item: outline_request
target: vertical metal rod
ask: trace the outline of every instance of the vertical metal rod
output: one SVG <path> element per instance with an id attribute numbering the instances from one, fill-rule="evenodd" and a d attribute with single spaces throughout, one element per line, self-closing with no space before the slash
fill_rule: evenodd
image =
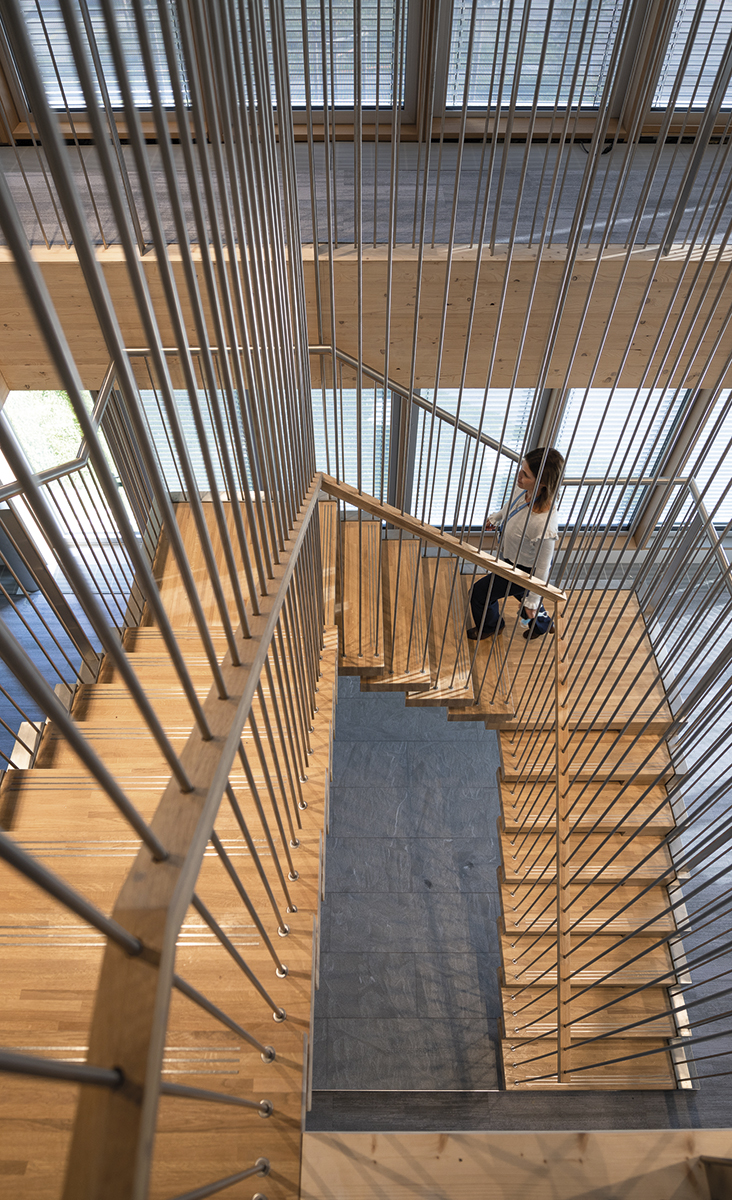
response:
<path id="1" fill-rule="evenodd" d="M 274 947 L 258 914 L 256 909 L 246 891 L 241 880 L 215 830 L 213 830 L 211 836 L 212 843 L 222 863 L 263 940 L 275 964 L 277 976 L 281 978 L 287 974 L 287 968 L 282 962 Z"/>
<path id="2" fill-rule="evenodd" d="M 230 782 L 226 786 L 226 794 L 233 812 L 268 898 L 278 924 L 278 934 L 285 937 L 289 932 L 289 928 L 284 921 L 259 855 L 244 818 L 242 811 Z"/>
<path id="3" fill-rule="evenodd" d="M 302 828 L 302 822 L 298 800 L 302 800 L 302 790 L 297 767 L 294 757 L 294 749 L 289 731 L 286 738 L 282 717 L 281 706 L 285 709 L 285 718 L 287 718 L 286 703 L 281 691 L 276 693 L 270 662 L 269 655 L 265 661 L 265 669 L 269 691 L 273 706 L 281 750 L 284 757 L 289 783 L 289 792 L 295 812 L 298 828 Z"/>
<path id="4" fill-rule="evenodd" d="M 280 791 L 287 816 L 290 833 L 290 844 L 294 848 L 300 845 L 293 825 L 292 816 L 288 799 L 289 794 L 282 773 L 280 765 L 280 754 L 274 739 L 260 678 L 257 688 L 257 693 L 260 706 L 261 715 L 265 726 L 265 730 Z"/>
<path id="5" fill-rule="evenodd" d="M 289 867 L 289 878 L 292 883 L 300 877 L 294 865 L 288 840 L 283 824 L 279 806 L 272 782 L 268 763 L 266 758 L 253 712 L 249 713 L 249 722 L 255 747 L 262 771 L 267 792 L 269 796 L 282 844 Z"/>
<path id="6" fill-rule="evenodd" d="M 276 1004 L 254 973 L 248 966 L 202 900 L 194 893 L 191 901 L 192 905 L 248 979 L 255 989 L 273 1011 L 274 1018 L 278 1021 L 284 1020 L 286 1016 L 285 1010 Z"/>
<path id="7" fill-rule="evenodd" d="M 240 760 L 244 769 L 248 787 L 251 793 L 276 869 L 286 899 L 288 911 L 293 912 L 298 911 L 292 901 L 285 877 L 280 864 L 278 855 L 264 811 L 259 794 L 243 743 L 240 742 L 238 750 Z"/>

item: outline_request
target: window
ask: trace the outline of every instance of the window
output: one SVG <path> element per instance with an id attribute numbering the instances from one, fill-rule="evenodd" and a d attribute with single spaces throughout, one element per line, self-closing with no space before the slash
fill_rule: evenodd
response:
<path id="1" fill-rule="evenodd" d="M 675 103 L 676 109 L 705 108 L 732 29 L 732 0 L 706 0 L 687 65 Z M 698 7 L 698 0 L 681 0 L 653 103 L 654 108 L 667 108 L 671 101 L 673 91 Z M 732 86 L 729 86 L 723 102 L 723 108 L 732 108 Z"/>
<path id="2" fill-rule="evenodd" d="M 65 25 L 58 0 L 19 0 L 49 102 L 51 108 L 85 109 L 86 103 L 79 81 Z M 134 100 L 140 108 L 151 108 L 151 102 L 143 65 L 132 7 L 125 4 L 115 4 L 115 16 L 126 58 Z M 99 53 L 112 108 L 122 108 L 122 98 L 114 67 L 100 0 L 87 0 L 92 27 Z M 165 106 L 172 107 L 174 103 L 156 0 L 144 0 L 144 8 L 162 101 Z M 174 3 L 168 7 L 175 31 L 177 27 Z"/>
<path id="3" fill-rule="evenodd" d="M 140 397 L 161 472 L 170 491 L 178 495 L 186 495 L 185 481 L 162 400 L 155 390 L 140 390 Z M 196 432 L 189 394 L 187 390 L 174 390 L 174 396 L 178 418 L 184 435 L 196 483 L 201 494 L 210 493 L 210 485 L 199 438 Z M 197 394 L 207 444 L 211 449 L 215 482 L 220 494 L 227 490 L 218 437 L 216 433 L 207 392 L 200 389 Z M 226 407 L 222 393 L 218 393 L 218 406 L 223 415 L 229 460 L 237 477 L 236 456 Z M 251 473 L 245 450 L 245 468 L 247 476 L 247 486 L 252 487 Z M 239 416 L 239 434 L 243 438 L 243 426 Z"/>
<path id="4" fill-rule="evenodd" d="M 717 399 L 706 422 L 702 436 L 685 472 L 694 479 L 702 495 L 702 502 L 716 524 L 723 525 L 732 520 L 732 421 L 731 390 L 724 390 Z"/>
<path id="5" fill-rule="evenodd" d="M 336 410 L 334 414 L 333 388 L 312 390 L 313 418 L 316 454 L 316 468 L 340 479 L 353 487 L 359 486 L 358 465 L 359 440 L 358 431 L 358 395 L 356 389 L 338 388 L 336 392 Z M 360 484 L 363 491 L 383 501 L 387 501 L 388 489 L 389 452 L 391 406 L 389 393 L 384 393 L 383 389 L 363 387 L 361 401 L 361 477 Z"/>
<path id="6" fill-rule="evenodd" d="M 433 524 L 481 526 L 487 512 L 502 508 L 516 470 L 515 459 L 477 441 L 475 437 L 454 428 L 452 424 L 436 419 L 432 430 L 431 413 L 419 409 L 411 512 Z M 534 395 L 533 389 L 515 389 L 512 396 L 508 389 L 464 389 L 458 419 L 516 453 L 520 453 L 528 424 Z M 457 389 L 438 389 L 436 406 L 456 416 L 459 393 Z M 435 392 L 425 390 L 421 395 L 431 403 Z"/>
<path id="7" fill-rule="evenodd" d="M 52 108 L 80 110 L 86 107 L 58 0 L 19 0 L 50 104 Z M 362 103 L 365 108 L 392 106 L 395 48 L 396 0 L 362 0 L 361 12 L 362 36 Z M 325 6 L 326 69 L 326 103 L 350 109 L 354 107 L 354 4 L 337 0 Z M 284 6 L 292 103 L 295 108 L 306 105 L 304 36 L 300 0 L 286 0 Z M 132 6 L 115 4 L 115 15 L 127 62 L 135 104 L 143 109 L 151 107 Z M 307 0 L 307 40 L 312 103 L 315 108 L 323 108 L 323 68 L 320 0 Z M 156 0 L 143 0 L 162 104 L 173 108 L 174 101 Z M 109 39 L 100 0 L 88 0 L 89 12 L 112 108 L 122 108 L 122 98 L 113 65 Z M 168 3 L 174 33 L 177 37 L 176 4 Z M 265 6 L 266 37 L 271 41 L 269 7 Z M 185 86 L 185 75 L 180 54 L 181 72 Z"/>
<path id="8" fill-rule="evenodd" d="M 602 524 L 614 526 L 627 524 L 643 496 L 644 488 L 635 484 L 611 486 L 615 479 L 631 477 L 637 479 L 652 473 L 665 446 L 688 393 L 683 390 L 618 389 L 571 389 L 557 440 L 557 447 L 566 458 L 565 475 L 569 479 L 581 477 L 609 481 L 591 486 L 567 486 L 562 489 L 560 520 L 566 524 Z"/>
<path id="9" fill-rule="evenodd" d="M 540 106 L 565 106 L 597 107 L 604 88 L 622 7 L 620 0 L 590 0 L 587 24 L 588 1 L 556 0 L 552 12 L 547 50 L 537 99 Z M 522 23 L 528 0 L 516 0 L 512 14 L 509 5 L 491 0 L 478 0 L 468 96 L 468 105 L 482 107 L 508 104 L 515 77 Z M 464 95 L 472 8 L 471 0 L 455 0 L 448 72 L 447 107 L 462 108 Z M 550 10 L 548 0 L 537 0 L 529 9 L 526 41 L 520 67 L 518 105 L 529 107 L 533 105 L 543 41 Z M 572 83 L 578 61 L 580 70 L 573 90 Z"/>
<path id="10" fill-rule="evenodd" d="M 396 7 L 395 0 L 361 0 L 361 97 L 363 108 L 392 106 L 393 101 Z M 333 0 L 332 6 L 325 4 L 326 73 L 325 104 L 350 109 L 354 107 L 354 7 L 351 0 Z M 294 108 L 306 106 L 304 40 L 300 0 L 285 0 L 285 15 L 291 97 Z M 321 11 L 320 0 L 307 0 L 307 36 L 311 97 L 311 103 L 315 109 L 324 107 L 324 94 Z M 269 34 L 269 12 L 267 8 L 265 16 Z"/>

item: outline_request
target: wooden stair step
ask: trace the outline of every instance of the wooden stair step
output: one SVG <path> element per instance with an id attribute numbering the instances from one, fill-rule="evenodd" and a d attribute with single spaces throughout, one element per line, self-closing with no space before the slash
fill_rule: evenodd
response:
<path id="1" fill-rule="evenodd" d="M 557 1053 L 556 1038 L 539 1039 L 531 1042 L 512 1042 L 507 1038 L 502 1043 L 502 1058 L 506 1089 L 539 1090 L 589 1090 L 598 1091 L 635 1090 L 671 1090 L 676 1088 L 676 1078 L 666 1040 L 658 1038 L 627 1039 L 619 1037 L 603 1039 L 572 1049 L 568 1083 L 557 1082 Z M 542 1079 L 535 1079 L 540 1075 L 548 1076 Z"/>
<path id="2" fill-rule="evenodd" d="M 475 703 L 466 708 L 448 704 L 448 720 L 482 720 L 488 729 L 505 727 L 513 720 L 515 712 L 512 694 L 512 685 L 510 664 L 506 650 L 506 637 L 500 636 L 471 643 L 473 688 L 476 698 Z"/>
<path id="3" fill-rule="evenodd" d="M 593 1037 L 664 1038 L 676 1036 L 676 1029 L 666 987 L 651 987 L 631 995 L 626 995 L 628 988 L 607 986 L 586 991 L 578 988 L 572 989 L 569 1011 L 572 1038 L 576 1040 Z M 525 1040 L 537 1037 L 556 1037 L 557 1013 L 557 990 L 538 987 L 518 990 L 503 987 L 501 991 L 505 1037 Z M 635 1029 L 623 1028 L 629 1025 L 636 1025 Z"/>
<path id="4" fill-rule="evenodd" d="M 671 933 L 675 928 L 673 914 L 663 911 L 669 906 L 665 887 L 656 887 L 646 890 L 642 885 L 622 884 L 613 889 L 611 884 L 577 884 L 569 887 L 569 912 L 574 934 L 579 937 L 601 930 L 608 933 L 628 933 L 643 926 L 646 933 Z M 555 887 L 551 884 L 508 884 L 504 882 L 500 886 L 502 908 L 506 932 L 523 933 L 533 931 L 537 934 L 555 928 L 556 916 Z"/>
<path id="5" fill-rule="evenodd" d="M 131 715 L 129 721 L 104 724 L 85 722 L 81 725 L 82 732 L 90 744 L 113 774 L 134 770 L 138 765 L 146 772 L 160 772 L 166 770 L 167 762 L 149 730 L 134 721 Z M 80 767 L 80 760 L 53 722 L 48 722 L 45 728 L 36 760 L 36 769 L 66 769 L 73 770 Z M 166 735 L 174 751 L 179 754 L 185 745 L 191 732 L 192 721 L 174 726 L 167 724 Z"/>
<path id="6" fill-rule="evenodd" d="M 125 685 L 113 683 L 109 684 L 100 683 L 93 685 L 83 685 L 77 689 L 72 708 L 74 720 L 88 727 L 121 723 L 141 724 L 142 718 L 137 707 Z M 166 729 L 169 721 L 180 723 L 188 719 L 193 724 L 195 717 L 183 689 L 172 684 L 150 682 L 144 685 L 144 691 Z M 210 686 L 194 683 L 194 691 L 202 703 L 210 692 Z"/>
<path id="7" fill-rule="evenodd" d="M 659 939 L 651 934 L 641 933 L 623 940 L 611 934 L 596 934 L 585 943 L 572 948 L 570 955 L 570 966 L 573 984 L 578 987 L 600 982 L 605 986 L 619 985 L 637 987 L 661 979 L 668 973 L 667 983 L 673 982 L 673 964 L 666 944 L 657 945 Z M 503 980 L 507 986 L 556 985 L 557 948 L 554 936 L 529 934 L 520 935 L 501 932 L 500 937 Z"/>
<path id="8" fill-rule="evenodd" d="M 76 770 L 34 769 L 5 772 L 0 789 L 0 823 L 5 829 L 48 837 L 55 833 L 62 837 L 135 836 L 128 823 L 110 800 L 101 785 L 80 767 Z M 120 773 L 116 778 L 121 788 L 145 819 L 151 820 L 170 777 L 170 770 L 159 772 L 141 770 L 135 775 Z"/>
<path id="9" fill-rule="evenodd" d="M 193 513 L 187 503 L 178 503 L 176 507 L 176 519 L 207 623 L 214 627 L 221 624 L 221 615 L 210 580 L 201 549 L 199 533 Z M 164 547 L 156 560 L 155 569 L 160 588 L 160 595 L 172 625 L 177 630 L 195 630 L 195 620 L 189 598 L 170 549 Z M 202 507 L 220 580 L 226 611 L 235 630 L 239 624 L 238 613 L 213 503 L 209 500 L 201 500 Z M 245 602 L 247 598 L 247 588 L 232 505 L 226 501 L 223 505 L 225 519 L 235 560 L 239 566 L 238 577 Z M 256 572 L 252 554 L 251 539 L 247 538 L 252 569 Z M 239 509 L 246 526 L 246 511 L 241 505 Z"/>
<path id="10" fill-rule="evenodd" d="M 336 501 L 320 501 L 318 507 L 321 555 L 323 574 L 324 624 L 327 627 L 335 625 L 337 542 L 338 516 L 338 505 Z"/>
<path id="11" fill-rule="evenodd" d="M 568 738 L 569 779 L 574 782 L 592 779 L 632 779 L 636 783 L 655 783 L 674 774 L 667 745 L 655 737 L 642 735 L 637 737 L 609 732 L 595 732 L 571 731 Z M 534 779 L 548 779 L 554 777 L 555 767 L 554 737 L 552 733 L 536 734 L 531 730 L 512 733 L 501 731 L 499 737 L 501 760 L 501 776 L 503 780 Z"/>
<path id="12" fill-rule="evenodd" d="M 384 623 L 382 609 L 382 585 L 380 565 L 381 523 L 376 521 L 348 520 L 341 522 L 341 612 L 342 616 L 339 672 L 346 674 L 372 673 L 384 668 Z"/>
<path id="13" fill-rule="evenodd" d="M 472 645 L 466 635 L 466 621 L 468 581 L 459 571 L 459 561 L 450 556 L 426 557 L 422 564 L 421 576 L 428 627 L 428 647 L 430 674 L 430 686 L 428 692 L 407 693 L 406 702 L 408 706 L 469 705 L 475 701 L 471 671 Z"/>
<path id="14" fill-rule="evenodd" d="M 650 718 L 646 716 L 628 717 L 626 710 L 614 715 L 595 713 L 591 707 L 588 715 L 580 717 L 569 717 L 567 724 L 568 729 L 585 731 L 597 727 L 606 728 L 617 732 L 622 731 L 629 734 L 642 733 L 661 737 L 668 733 L 671 728 L 678 728 L 678 722 L 674 722 L 671 717 Z M 540 721 L 533 715 L 517 716 L 505 723 L 505 728 L 512 730 L 522 730 L 526 728 L 549 730 L 554 728 L 554 719 L 553 714 Z"/>
<path id="15" fill-rule="evenodd" d="M 601 780 L 586 784 L 571 784 L 568 791 L 572 828 L 582 830 L 597 826 L 598 831 L 614 829 L 632 830 L 644 824 L 646 832 L 665 834 L 673 830 L 675 823 L 664 785 L 648 786 Z M 504 828 L 508 831 L 554 826 L 555 820 L 556 786 L 553 780 L 536 780 L 503 782 L 499 778 L 499 786 Z"/>
<path id="16" fill-rule="evenodd" d="M 381 544 L 383 607 L 384 670 L 372 677 L 362 679 L 361 691 L 427 691 L 431 683 L 429 663 L 424 661 L 427 616 L 424 590 L 420 578 L 422 569 L 426 561 L 421 555 L 421 541 L 410 539 L 384 539 Z"/>
<path id="17" fill-rule="evenodd" d="M 567 610 L 566 636 L 569 649 L 567 684 L 570 717 L 585 726 L 596 725 L 602 727 L 608 720 L 615 728 L 623 728 L 630 717 L 630 731 L 637 732 L 649 718 L 653 723 L 647 732 L 663 734 L 672 717 L 652 648 L 635 595 L 627 590 L 614 589 L 607 592 L 595 591 L 572 592 Z M 545 637 L 527 643 L 520 637 L 511 640 L 508 653 L 516 712 L 514 728 L 536 719 L 534 686 L 537 670 L 553 672 L 553 664 L 547 660 Z M 623 607 L 616 634 L 607 647 L 603 630 L 610 629 Z M 582 652 L 578 654 L 580 637 L 586 637 Z M 615 711 L 622 697 L 621 712 Z"/>
<path id="18" fill-rule="evenodd" d="M 603 881 L 614 882 L 624 878 L 631 872 L 630 883 L 653 882 L 662 876 L 665 885 L 673 881 L 672 860 L 667 846 L 659 843 L 658 836 L 639 834 L 630 840 L 627 834 L 617 833 L 584 835 L 580 832 L 569 837 L 569 875 L 584 881 L 594 878 L 601 871 Z M 501 829 L 500 838 L 503 872 L 506 882 L 541 879 L 546 881 L 556 878 L 556 838 L 553 833 L 536 831 L 508 833 Z"/>

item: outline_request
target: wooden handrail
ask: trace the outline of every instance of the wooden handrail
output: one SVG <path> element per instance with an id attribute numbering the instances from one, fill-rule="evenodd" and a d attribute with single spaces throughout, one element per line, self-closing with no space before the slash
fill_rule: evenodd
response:
<path id="1" fill-rule="evenodd" d="M 546 582 L 513 567 L 505 560 L 476 549 L 468 544 L 427 524 L 347 484 L 338 481 L 323 473 L 321 487 L 327 493 L 388 522 L 405 531 L 501 577 L 550 601 L 566 600 L 566 593 Z"/>

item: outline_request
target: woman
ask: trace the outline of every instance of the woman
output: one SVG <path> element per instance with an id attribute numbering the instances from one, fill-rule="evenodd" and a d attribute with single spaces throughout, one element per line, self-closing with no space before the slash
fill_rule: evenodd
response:
<path id="1" fill-rule="evenodd" d="M 554 499 L 564 469 L 564 459 L 556 450 L 539 448 L 529 452 L 522 461 L 517 480 L 517 485 L 510 502 L 499 511 L 488 516 L 485 528 L 502 530 L 501 557 L 519 569 L 545 581 L 549 577 L 558 530 Z M 475 628 L 467 630 L 467 636 L 472 640 L 487 638 L 501 632 L 505 624 L 499 613 L 499 602 L 508 592 L 524 603 L 521 615 L 533 622 L 523 637 L 533 639 L 553 630 L 553 623 L 539 596 L 497 575 L 487 574 L 476 581 L 471 591 L 470 602 Z"/>

